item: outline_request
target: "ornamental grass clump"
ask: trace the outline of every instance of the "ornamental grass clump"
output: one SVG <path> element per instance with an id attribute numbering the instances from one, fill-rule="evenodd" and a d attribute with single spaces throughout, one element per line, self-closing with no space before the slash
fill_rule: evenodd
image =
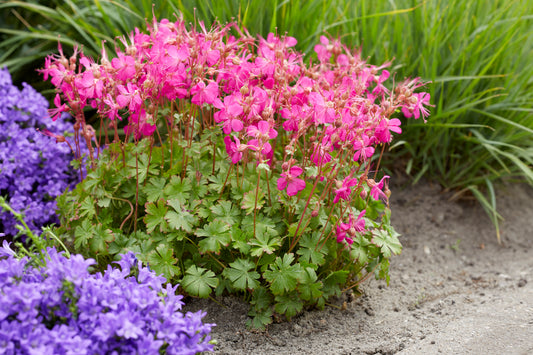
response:
<path id="1" fill-rule="evenodd" d="M 55 248 L 45 249 L 44 266 L 35 265 L 28 257 L 18 258 L 5 240 L 0 250 L 0 352 L 4 354 L 154 354 L 191 354 L 212 350 L 209 333 L 213 324 L 202 324 L 202 318 L 206 313 L 200 312 L 183 314 L 180 310 L 183 305 L 182 296 L 175 294 L 177 286 L 165 285 L 165 278 L 154 273 L 140 263 L 132 252 L 120 256 L 121 260 L 115 263 L 120 267 L 108 267 L 104 273 L 91 274 L 89 270 L 95 262 L 80 255 L 71 255 L 67 258 L 64 252 L 57 252 Z"/>
<path id="2" fill-rule="evenodd" d="M 45 98 L 24 82 L 22 90 L 13 85 L 9 72 L 5 68 L 0 70 L 0 193 L 15 210 L 24 214 L 26 221 L 34 233 L 40 233 L 41 227 L 59 221 L 55 214 L 56 204 L 55 198 L 79 181 L 80 177 L 70 165 L 70 161 L 74 158 L 73 152 L 68 145 L 56 144 L 50 137 L 56 138 L 56 141 L 65 141 L 64 135 L 73 134 L 72 124 L 62 115 L 51 123 L 47 112 L 48 104 Z M 17 235 L 16 220 L 11 213 L 0 210 L 0 231 L 11 237 Z"/>
<path id="3" fill-rule="evenodd" d="M 91 168 L 81 185 L 57 199 L 63 226 L 57 231 L 74 250 L 95 258 L 103 267 L 119 253 L 132 249 L 156 271 L 179 283 L 189 295 L 204 297 L 226 293 L 242 294 L 251 304 L 251 326 L 262 327 L 271 322 L 274 312 L 290 318 L 306 307 L 323 307 L 328 299 L 374 275 L 388 280 L 389 257 L 401 251 L 398 235 L 390 224 L 388 176 L 379 174 L 380 158 L 393 133 L 401 133 L 399 113 L 416 118 L 428 117 L 429 94 L 414 92 L 424 84 L 418 78 L 401 80 L 390 90 L 385 84 L 391 75 L 385 67 L 367 64 L 358 51 L 349 49 L 338 40 L 324 37 L 314 48 L 319 62 L 304 63 L 302 54 L 293 50 L 296 38 L 271 34 L 257 40 L 233 25 L 187 29 L 182 18 L 175 22 L 154 20 L 147 33 L 138 30 L 121 39 L 113 59 L 104 50 L 98 63 L 77 50 L 69 59 L 62 53 L 48 57 L 42 72 L 57 87 L 57 114 L 68 111 L 77 119 L 78 138 L 99 144 L 88 149 L 94 154 L 103 143 L 109 147 L 97 158 L 90 154 Z M 96 109 L 100 120 L 99 137 L 93 140 L 84 115 L 84 106 Z"/>

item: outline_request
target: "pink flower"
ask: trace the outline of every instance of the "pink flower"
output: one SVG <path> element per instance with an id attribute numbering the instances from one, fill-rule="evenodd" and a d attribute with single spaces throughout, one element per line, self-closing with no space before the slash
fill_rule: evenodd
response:
<path id="1" fill-rule="evenodd" d="M 353 143 L 353 147 L 355 151 L 355 153 L 353 159 L 354 161 L 358 161 L 361 157 L 362 160 L 366 160 L 373 155 L 374 151 L 375 151 L 374 147 L 370 146 L 371 145 L 370 140 L 367 135 L 363 134 L 362 133 L 361 139 L 357 140 Z"/>
<path id="2" fill-rule="evenodd" d="M 317 54 L 319 61 L 323 63 L 328 61 L 331 56 L 331 54 L 329 50 L 328 51 L 329 41 L 325 36 L 321 36 L 320 39 L 321 44 L 319 44 L 315 45 L 314 50 Z"/>
<path id="3" fill-rule="evenodd" d="M 124 108 L 124 107 L 128 106 L 130 112 L 135 112 L 139 110 L 143 102 L 140 95 L 140 91 L 138 87 L 128 82 L 126 88 L 122 85 L 118 85 L 118 89 L 120 93 L 117 97 L 116 101 L 120 108 Z"/>
<path id="4" fill-rule="evenodd" d="M 48 112 L 51 117 L 52 117 L 53 121 L 55 121 L 60 117 L 63 112 L 67 112 L 71 109 L 65 104 L 61 104 L 61 99 L 59 94 L 56 94 L 55 98 L 54 99 L 54 104 L 57 108 L 49 109 L 48 108 Z"/>
<path id="5" fill-rule="evenodd" d="M 276 130 L 273 129 L 267 121 L 262 120 L 258 122 L 257 126 L 253 125 L 250 125 L 247 130 L 247 134 L 256 138 L 259 139 L 263 138 L 264 139 L 272 139 L 276 138 L 278 134 Z"/>
<path id="6" fill-rule="evenodd" d="M 373 90 L 372 93 L 374 95 L 379 95 L 382 93 L 388 93 L 388 89 L 383 85 L 383 82 L 387 80 L 389 78 L 390 74 L 387 70 L 383 70 L 380 76 L 375 80 L 377 85 L 376 86 Z"/>
<path id="7" fill-rule="evenodd" d="M 118 113 L 118 111 L 121 107 L 114 100 L 112 95 L 107 93 L 107 97 L 103 100 L 107 108 L 103 113 L 105 113 L 112 121 L 116 118 L 122 119 L 120 118 L 122 118 Z"/>
<path id="8" fill-rule="evenodd" d="M 180 64 L 186 62 L 189 57 L 190 59 L 190 54 L 189 49 L 186 45 L 182 45 L 179 49 L 175 46 L 168 46 L 165 53 L 166 55 L 161 58 L 161 63 L 164 68 L 168 70 L 173 71 L 177 69 Z"/>
<path id="9" fill-rule="evenodd" d="M 200 106 L 205 103 L 209 104 L 213 104 L 216 98 L 218 98 L 219 92 L 217 83 L 212 81 L 206 87 L 205 82 L 201 81 L 191 88 L 191 95 L 194 95 L 190 101 L 195 104 Z"/>
<path id="10" fill-rule="evenodd" d="M 390 132 L 391 131 L 396 133 L 401 134 L 402 131 L 400 127 L 401 121 L 395 118 L 390 120 L 384 117 L 376 128 L 375 135 L 378 140 L 383 143 L 389 143 L 392 139 Z"/>
<path id="11" fill-rule="evenodd" d="M 337 228 L 336 234 L 337 236 L 337 242 L 341 243 L 345 240 L 349 245 L 353 244 L 353 239 L 358 231 L 360 233 L 365 231 L 365 221 L 363 218 L 366 212 L 366 210 L 361 211 L 356 220 L 354 220 L 353 216 L 350 212 L 349 217 L 349 223 L 341 223 Z"/>
<path id="12" fill-rule="evenodd" d="M 406 106 L 402 107 L 402 112 L 406 118 L 411 118 L 414 114 L 414 119 L 418 119 L 421 115 L 425 123 L 426 122 L 425 118 L 429 116 L 429 110 L 423 105 L 430 106 L 429 100 L 430 102 L 430 94 L 425 92 L 419 93 L 413 93 L 411 98 L 414 98 L 415 102 L 411 105 L 406 107 Z"/>
<path id="13" fill-rule="evenodd" d="M 65 136 L 56 134 L 46 129 L 42 130 L 41 131 L 38 127 L 37 130 L 38 131 L 44 135 L 56 139 L 56 143 L 61 143 L 66 141 Z"/>
<path id="14" fill-rule="evenodd" d="M 233 137 L 235 140 L 235 142 L 232 141 L 231 136 L 226 136 L 225 135 L 224 140 L 226 147 L 227 154 L 228 154 L 233 164 L 237 164 L 242 158 L 243 154 L 239 149 L 240 143 L 239 139 L 237 137 Z"/>
<path id="15" fill-rule="evenodd" d="M 304 189 L 306 185 L 304 180 L 296 178 L 303 173 L 303 169 L 297 166 L 294 166 L 290 168 L 289 172 L 282 173 L 280 177 L 277 182 L 277 186 L 278 190 L 282 191 L 287 187 L 287 196 L 294 196 L 300 191 Z"/>
<path id="16" fill-rule="evenodd" d="M 370 193 L 371 197 L 375 200 L 379 199 L 380 195 L 385 197 L 386 199 L 388 198 L 386 194 L 382 191 L 384 186 L 386 183 L 385 179 L 387 179 L 391 177 L 387 175 L 386 175 L 377 183 L 372 179 L 368 179 L 367 182 L 368 185 L 371 189 Z"/>
<path id="17" fill-rule="evenodd" d="M 240 132 L 245 127 L 241 119 L 237 118 L 243 113 L 243 109 L 239 102 L 240 95 L 235 94 L 224 97 L 224 102 L 217 98 L 212 105 L 221 110 L 214 113 L 214 118 L 215 122 L 222 122 L 223 130 L 224 134 L 229 134 L 233 131 L 236 132 Z"/>
<path id="18" fill-rule="evenodd" d="M 321 166 L 330 162 L 332 159 L 331 155 L 328 152 L 332 150 L 331 147 L 331 143 L 325 143 L 323 144 L 319 144 L 315 145 L 313 152 L 311 156 L 311 161 L 317 166 Z"/>
<path id="19" fill-rule="evenodd" d="M 321 124 L 328 123 L 333 123 L 335 120 L 335 109 L 331 106 L 329 106 L 333 104 L 330 101 L 326 102 L 323 95 L 317 92 L 311 92 L 309 95 L 309 102 L 313 105 L 314 111 L 314 115 L 316 122 Z"/>
<path id="20" fill-rule="evenodd" d="M 343 181 L 341 187 L 335 190 L 335 197 L 333 203 L 337 203 L 340 199 L 344 200 L 348 200 L 350 198 L 350 194 L 352 193 L 351 187 L 357 185 L 357 179 L 350 176 L 347 176 Z"/>
<path id="21" fill-rule="evenodd" d="M 135 60 L 132 56 L 126 55 L 120 52 L 117 53 L 118 57 L 117 58 L 113 58 L 111 62 L 112 67 L 116 70 L 116 75 L 117 79 L 125 83 L 130 79 L 134 77 L 136 72 L 135 65 Z"/>

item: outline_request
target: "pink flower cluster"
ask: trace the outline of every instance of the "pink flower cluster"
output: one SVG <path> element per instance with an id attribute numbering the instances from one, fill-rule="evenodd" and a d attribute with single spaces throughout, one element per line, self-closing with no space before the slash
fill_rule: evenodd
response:
<path id="1" fill-rule="evenodd" d="M 358 51 L 350 50 L 339 41 L 321 37 L 315 48 L 319 62 L 304 64 L 302 55 L 293 49 L 297 42 L 294 37 L 270 35 L 257 41 L 233 24 L 213 27 L 209 32 L 200 22 L 199 29 L 186 29 L 183 19 L 175 21 L 154 21 L 146 34 L 137 30 L 121 40 L 124 49 L 116 48 L 116 57 L 110 60 L 104 49 L 99 64 L 76 50 L 68 60 L 60 50 L 58 55 L 48 57 L 42 72 L 46 78 L 50 77 L 58 91 L 53 112 L 54 118 L 64 111 L 73 111 L 79 120 L 83 120 L 81 112 L 85 106 L 90 106 L 113 122 L 127 118 L 126 135 L 138 139 L 155 134 L 160 121 L 167 125 L 173 118 L 169 116 L 161 120 L 161 107 L 177 107 L 189 111 L 191 117 L 208 114 L 208 118 L 202 118 L 202 128 L 218 125 L 223 133 L 226 151 L 232 164 L 254 162 L 282 167 L 277 187 L 293 197 L 306 188 L 306 167 L 317 168 L 321 177 L 329 182 L 343 181 L 334 192 L 334 203 L 349 201 L 354 193 L 365 193 L 363 185 L 372 190 L 371 196 L 378 199 L 382 194 L 383 183 L 370 185 L 359 167 L 369 165 L 377 145 L 391 143 L 391 132 L 401 133 L 400 119 L 390 117 L 399 110 L 407 117 L 428 117 L 429 93 L 413 93 L 424 84 L 418 78 L 402 81 L 391 91 L 383 85 L 391 75 L 385 68 L 391 63 L 376 67 L 365 62 Z M 277 163 L 274 153 L 277 148 L 284 160 Z M 346 174 L 344 180 L 338 180 L 337 174 Z M 234 29 L 239 36 L 233 36 L 229 29 Z M 190 131 L 182 127 L 185 136 Z"/>

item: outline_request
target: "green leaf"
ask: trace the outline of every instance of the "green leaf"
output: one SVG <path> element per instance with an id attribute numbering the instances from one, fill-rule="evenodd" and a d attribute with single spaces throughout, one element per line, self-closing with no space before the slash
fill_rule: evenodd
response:
<path id="1" fill-rule="evenodd" d="M 274 264 L 270 265 L 270 269 L 263 274 L 264 277 L 271 285 L 270 289 L 274 295 L 278 295 L 295 290 L 297 285 L 298 279 L 300 277 L 301 267 L 299 264 L 291 265 L 294 260 L 294 256 L 291 252 L 283 256 L 283 259 L 277 257 Z"/>
<path id="2" fill-rule="evenodd" d="M 314 269 L 307 267 L 302 274 L 301 280 L 300 281 L 300 285 L 298 286 L 298 290 L 302 299 L 308 301 L 318 300 L 322 296 L 322 292 L 321 290 L 322 286 L 322 282 L 320 281 L 317 282 L 317 275 Z"/>
<path id="3" fill-rule="evenodd" d="M 233 284 L 234 288 L 241 290 L 250 289 L 254 289 L 260 285 L 258 281 L 260 275 L 257 271 L 252 271 L 255 267 L 254 263 L 246 259 L 238 259 L 234 262 L 229 264 L 231 268 L 226 268 L 223 273 Z"/>
<path id="4" fill-rule="evenodd" d="M 199 242 L 199 249 L 201 253 L 210 252 L 214 252 L 218 254 L 222 246 L 228 246 L 231 240 L 231 236 L 229 232 L 230 226 L 222 221 L 215 219 L 203 228 L 199 229 L 194 234 L 199 237 L 207 237 Z"/>
<path id="5" fill-rule="evenodd" d="M 394 233 L 390 233 L 384 230 L 374 230 L 373 235 L 372 242 L 379 247 L 381 247 L 381 251 L 386 258 L 390 258 L 393 254 L 396 255 L 400 253 L 402 249 L 402 247 L 398 239 L 399 234 L 395 232 Z"/>
<path id="6" fill-rule="evenodd" d="M 217 287 L 219 281 L 213 272 L 209 270 L 193 265 L 186 270 L 186 274 L 183 279 L 181 283 L 184 288 L 186 292 L 193 296 L 197 296 L 203 298 L 207 298 L 212 291 L 212 287 L 213 288 Z"/>
<path id="7" fill-rule="evenodd" d="M 99 224 L 93 228 L 93 234 L 89 242 L 89 246 L 92 252 L 96 254 L 102 254 L 106 255 L 108 252 L 107 245 L 115 240 L 114 234 L 111 230 L 106 228 Z"/>
<path id="8" fill-rule="evenodd" d="M 88 196 L 81 202 L 80 207 L 80 211 L 79 216 L 82 217 L 87 216 L 88 218 L 92 218 L 95 214 L 94 199 L 90 196 Z"/>
<path id="9" fill-rule="evenodd" d="M 93 227 L 89 219 L 84 219 L 81 225 L 75 228 L 75 237 L 74 246 L 77 251 L 84 249 L 88 246 L 88 243 L 92 236 L 93 232 Z"/>
<path id="10" fill-rule="evenodd" d="M 246 216 L 242 221 L 242 228 L 253 231 L 255 222 L 255 226 L 256 234 L 266 234 L 271 237 L 279 235 L 279 233 L 274 222 L 274 218 L 266 217 L 261 213 L 257 213 L 254 223 L 254 216 L 250 215 Z"/>
<path id="11" fill-rule="evenodd" d="M 152 202 L 156 201 L 164 197 L 164 190 L 167 183 L 167 179 L 163 177 L 152 177 L 149 182 L 143 189 L 147 196 L 147 201 Z"/>
<path id="12" fill-rule="evenodd" d="M 255 209 L 260 210 L 264 204 L 264 200 L 265 194 L 260 190 L 255 189 L 248 192 L 244 193 L 241 205 L 241 208 L 245 210 L 247 214 L 252 214 Z M 256 201 L 256 193 L 257 195 L 257 204 Z"/>
<path id="13" fill-rule="evenodd" d="M 339 271 L 332 272 L 324 279 L 323 284 L 324 284 L 323 289 L 323 296 L 319 302 L 319 306 L 322 306 L 324 301 L 328 299 L 332 295 L 340 296 L 341 292 L 340 286 L 345 285 L 349 272 L 348 270 L 337 270 Z"/>
<path id="14" fill-rule="evenodd" d="M 289 321 L 293 316 L 297 314 L 301 311 L 303 307 L 303 303 L 298 296 L 298 294 L 294 292 L 288 295 L 279 295 L 275 296 L 275 301 L 277 302 L 275 305 L 275 311 L 280 314 L 285 314 L 285 315 Z"/>
<path id="15" fill-rule="evenodd" d="M 133 237 L 133 235 L 127 235 L 120 233 L 116 233 L 115 231 L 115 240 L 109 245 L 108 250 L 111 255 L 115 255 L 117 254 L 124 253 L 129 250 L 129 248 L 136 244 L 137 242 L 136 238 Z"/>
<path id="16" fill-rule="evenodd" d="M 240 222 L 240 211 L 229 201 L 224 200 L 211 207 L 210 209 L 214 216 L 218 219 L 230 225 L 239 224 Z"/>
<path id="17" fill-rule="evenodd" d="M 271 254 L 275 251 L 277 247 L 281 246 L 281 242 L 280 238 L 276 237 L 272 238 L 266 233 L 261 233 L 256 230 L 256 237 L 250 240 L 248 244 L 252 246 L 250 254 L 254 256 L 260 257 L 263 253 Z"/>
<path id="18" fill-rule="evenodd" d="M 253 308 L 248 312 L 248 315 L 253 318 L 247 320 L 246 325 L 250 328 L 260 330 L 264 330 L 267 325 L 272 323 L 272 315 L 273 313 L 271 309 L 266 309 L 259 311 Z"/>
<path id="19" fill-rule="evenodd" d="M 225 176 L 221 174 L 217 174 L 219 175 L 212 176 L 208 176 L 208 181 L 210 182 L 209 187 L 212 191 L 217 191 L 215 192 L 220 193 L 225 182 Z"/>
<path id="20" fill-rule="evenodd" d="M 354 241 L 350 248 L 350 257 L 355 261 L 362 265 L 367 263 L 369 261 L 368 254 L 368 245 L 370 244 L 366 238 L 362 235 L 358 235 L 353 241 Z"/>
<path id="21" fill-rule="evenodd" d="M 162 232 L 167 231 L 167 223 L 165 219 L 166 214 L 168 209 L 163 198 L 156 203 L 147 203 L 145 208 L 146 210 L 146 215 L 143 219 L 146 225 L 147 231 L 149 234 L 155 229 L 159 227 L 159 231 Z"/>
<path id="22" fill-rule="evenodd" d="M 103 197 L 105 198 L 98 199 L 97 204 L 100 207 L 105 208 L 109 207 L 111 200 L 111 199 L 107 197 Z"/>
<path id="23" fill-rule="evenodd" d="M 163 244 L 159 244 L 148 256 L 147 258 L 150 268 L 155 271 L 158 275 L 162 274 L 169 280 L 175 276 L 179 276 L 181 272 L 179 267 L 176 266 L 177 260 L 173 255 L 173 249 L 169 245 Z"/>
<path id="24" fill-rule="evenodd" d="M 254 290 L 253 289 L 252 298 L 250 302 L 254 307 L 254 309 L 258 310 L 262 310 L 269 309 L 272 302 L 272 296 L 265 287 L 261 286 L 260 286 Z"/>
<path id="25" fill-rule="evenodd" d="M 166 219 L 171 230 L 172 229 L 180 229 L 186 232 L 191 233 L 198 220 L 195 216 L 188 212 L 181 204 L 178 200 L 170 200 L 166 203 L 171 206 L 175 211 L 168 211 L 165 216 L 165 220 Z"/>
<path id="26" fill-rule="evenodd" d="M 327 247 L 325 244 L 321 249 L 318 243 L 318 238 L 320 237 L 320 233 L 314 233 L 312 234 L 307 234 L 302 237 L 299 242 L 300 247 L 297 251 L 297 254 L 301 255 L 300 259 L 306 262 L 316 265 L 317 267 L 324 264 L 325 260 L 324 255 L 327 254 Z"/>
<path id="27" fill-rule="evenodd" d="M 390 279 L 389 270 L 390 263 L 389 259 L 383 258 L 380 264 L 380 266 L 378 270 L 378 278 L 382 279 L 386 279 L 385 280 L 388 287 Z"/>
<path id="28" fill-rule="evenodd" d="M 130 177 L 134 177 L 138 176 L 138 183 L 142 184 L 148 175 L 158 175 L 159 171 L 154 163 L 149 165 L 149 159 L 147 154 L 143 153 L 139 153 L 137 160 L 135 156 L 130 158 L 127 162 L 127 172 Z M 134 150 L 141 150 L 143 147 L 132 148 L 132 154 Z"/>
<path id="29" fill-rule="evenodd" d="M 187 180 L 181 181 L 178 176 L 172 176 L 171 180 L 164 190 L 164 192 L 168 199 L 171 200 L 175 199 L 179 201 L 183 206 L 187 203 L 190 198 L 190 193 L 189 193 L 192 189 L 191 183 Z"/>
<path id="30" fill-rule="evenodd" d="M 248 254 L 251 248 L 249 244 L 248 243 L 248 238 L 247 238 L 245 233 L 242 231 L 238 225 L 233 225 L 231 229 L 231 235 L 233 243 L 232 244 L 233 248 L 238 250 L 242 253 L 244 254 Z"/>

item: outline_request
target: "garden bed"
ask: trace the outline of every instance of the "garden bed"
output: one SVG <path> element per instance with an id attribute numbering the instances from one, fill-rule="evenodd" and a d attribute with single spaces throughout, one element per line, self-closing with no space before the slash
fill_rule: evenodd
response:
<path id="1" fill-rule="evenodd" d="M 270 325 L 266 332 L 250 332 L 245 328 L 248 306 L 233 298 L 224 298 L 219 300 L 224 307 L 207 300 L 186 300 L 188 310 L 201 309 L 207 312 L 206 322 L 217 323 L 211 334 L 219 343 L 215 348 L 216 354 L 361 354 L 496 353 L 525 354 L 533 351 L 531 336 L 533 328 L 533 261 L 531 254 L 533 247 L 533 203 L 533 188 L 524 185 L 502 186 L 499 190 L 498 206 L 505 220 L 502 224 L 502 246 L 498 245 L 493 226 L 480 206 L 474 202 L 449 202 L 450 194 L 442 194 L 439 188 L 426 182 L 412 186 L 392 187 L 391 206 L 393 210 L 393 224 L 401 235 L 404 250 L 401 255 L 391 260 L 391 279 L 389 287 L 382 281 L 371 280 L 363 284 L 361 297 L 344 297 L 322 311 L 307 311 L 289 321 Z"/>

